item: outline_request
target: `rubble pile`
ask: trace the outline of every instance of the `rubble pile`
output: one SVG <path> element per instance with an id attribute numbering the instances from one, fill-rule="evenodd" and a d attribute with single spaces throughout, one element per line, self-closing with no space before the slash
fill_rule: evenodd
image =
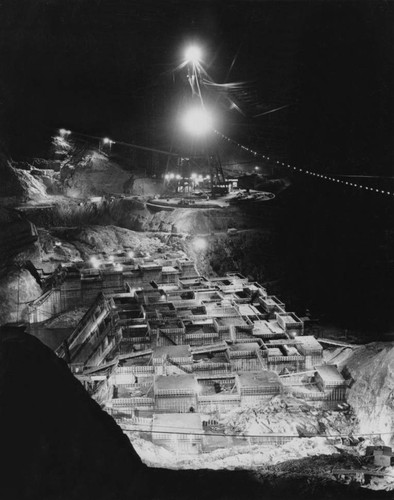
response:
<path id="1" fill-rule="evenodd" d="M 339 452 L 333 445 L 329 444 L 325 438 L 301 438 L 289 442 L 281 446 L 274 445 L 270 446 L 250 445 L 242 447 L 228 447 L 199 455 L 186 457 L 178 456 L 174 453 L 142 439 L 131 439 L 134 448 L 140 456 L 144 463 L 152 467 L 161 467 L 183 469 L 222 469 L 233 470 L 238 469 L 259 470 L 264 469 L 269 465 L 283 464 L 285 456 L 288 461 L 295 461 L 307 457 L 313 457 L 323 455 L 337 456 Z"/>
<path id="2" fill-rule="evenodd" d="M 332 436 L 348 434 L 349 435 L 353 432 L 357 424 L 355 416 L 351 413 L 346 413 L 339 411 L 332 411 L 316 407 L 296 398 L 276 396 L 268 403 L 258 404 L 244 408 L 239 408 L 227 413 L 221 422 L 225 425 L 227 432 L 235 432 L 249 435 L 265 433 L 281 433 L 290 435 L 309 436 L 321 435 Z"/>
<path id="3" fill-rule="evenodd" d="M 359 422 L 359 432 L 364 433 L 381 433 L 383 441 L 387 444 L 393 444 L 394 428 L 394 342 L 381 342 L 368 344 L 357 349 L 347 361 L 344 369 L 351 378 L 352 383 L 348 393 L 348 401 L 354 410 Z"/>

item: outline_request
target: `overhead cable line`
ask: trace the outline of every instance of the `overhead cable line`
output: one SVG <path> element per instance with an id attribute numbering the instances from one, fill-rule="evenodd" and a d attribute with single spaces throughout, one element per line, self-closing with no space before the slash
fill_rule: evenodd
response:
<path id="1" fill-rule="evenodd" d="M 169 156 L 178 157 L 180 156 L 176 153 L 171 152 L 155 148 L 148 147 L 122 141 L 112 141 L 111 139 L 110 144 L 116 144 L 147 151 L 155 152 L 161 154 Z M 73 135 L 101 141 L 103 141 L 102 137 L 92 135 L 73 131 L 70 131 Z"/>
<path id="2" fill-rule="evenodd" d="M 275 160 L 263 154 L 245 146 L 219 132 L 218 130 L 214 129 L 214 132 L 223 139 L 229 142 L 234 144 L 248 153 L 252 154 L 256 157 L 258 156 L 264 159 L 269 160 L 276 163 L 276 166 L 282 166 L 294 172 L 300 173 L 311 176 L 352 187 L 380 194 L 394 196 L 394 191 L 385 190 L 351 182 L 347 181 L 337 178 L 333 177 L 334 174 L 328 175 L 322 174 L 309 169 L 305 169 L 288 164 L 279 160 Z"/>

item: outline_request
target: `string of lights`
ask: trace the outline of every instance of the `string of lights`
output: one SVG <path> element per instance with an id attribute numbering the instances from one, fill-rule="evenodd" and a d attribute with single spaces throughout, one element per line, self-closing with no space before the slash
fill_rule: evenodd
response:
<path id="1" fill-rule="evenodd" d="M 277 166 L 281 166 L 298 173 L 315 177 L 335 183 L 341 184 L 358 189 L 363 189 L 367 191 L 385 195 L 394 196 L 394 191 L 385 190 L 352 182 L 324 174 L 319 173 L 309 169 L 305 169 L 288 164 L 279 160 L 275 160 L 263 154 L 245 146 L 230 138 L 215 129 L 214 130 L 215 133 L 224 140 L 233 144 L 245 151 L 249 153 L 269 161 L 275 162 Z"/>

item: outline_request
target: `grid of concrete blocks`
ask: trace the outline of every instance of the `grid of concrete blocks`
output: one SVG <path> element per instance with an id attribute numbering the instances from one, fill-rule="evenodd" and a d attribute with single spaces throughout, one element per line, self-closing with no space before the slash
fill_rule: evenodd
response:
<path id="1" fill-rule="evenodd" d="M 58 355 L 66 360 L 74 374 L 92 391 L 101 396 L 106 408 L 121 423 L 138 424 L 142 431 L 151 431 L 154 441 L 165 445 L 176 440 L 177 450 L 200 451 L 204 427 L 219 413 L 253 403 L 267 401 L 278 394 L 292 395 L 321 406 L 331 406 L 345 400 L 345 381 L 334 365 L 323 364 L 323 348 L 313 336 L 304 335 L 304 322 L 293 312 L 286 311 L 284 303 L 274 296 L 269 295 L 264 287 L 233 271 L 219 278 L 200 276 L 193 262 L 181 252 L 119 259 L 115 265 L 92 269 L 87 265 L 80 267 L 79 274 L 87 293 L 86 275 L 95 291 L 103 284 L 91 306 L 69 338 L 58 350 Z M 272 435 L 265 441 L 281 442 L 281 438 Z M 75 285 L 76 270 L 71 269 L 69 274 Z M 63 272 L 63 285 L 67 283 L 67 271 Z"/>

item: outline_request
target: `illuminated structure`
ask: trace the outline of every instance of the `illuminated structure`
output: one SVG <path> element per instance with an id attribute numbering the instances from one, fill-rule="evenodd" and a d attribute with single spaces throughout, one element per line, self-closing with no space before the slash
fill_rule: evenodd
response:
<path id="1" fill-rule="evenodd" d="M 115 286 L 123 290 L 110 291 L 103 288 L 68 340 L 57 350 L 57 354 L 66 360 L 74 373 L 91 393 L 95 395 L 126 431 L 132 425 L 142 426 L 146 432 L 159 430 L 161 419 L 172 427 L 171 435 L 166 437 L 164 432 L 153 440 L 170 448 L 177 442 L 176 451 L 184 453 L 204 449 L 206 442 L 198 422 L 204 425 L 216 415 L 247 405 L 265 402 L 278 395 L 291 395 L 329 408 L 345 399 L 345 383 L 335 366 L 323 365 L 322 347 L 313 336 L 304 336 L 304 323 L 293 313 L 286 312 L 284 304 L 268 294 L 262 286 L 237 273 L 228 273 L 223 277 L 207 278 L 199 275 L 192 261 L 180 254 L 158 255 L 148 257 L 124 257 Z M 181 429 L 173 428 L 176 421 L 183 422 L 193 413 L 193 428 L 200 429 L 195 436 L 185 436 Z M 260 439 L 259 443 L 283 442 L 283 436 L 273 434 Z M 89 268 L 82 268 L 79 277 L 89 275 Z M 174 421 L 169 417 L 162 414 L 174 414 Z M 97 291 L 94 279 L 91 287 Z"/>

